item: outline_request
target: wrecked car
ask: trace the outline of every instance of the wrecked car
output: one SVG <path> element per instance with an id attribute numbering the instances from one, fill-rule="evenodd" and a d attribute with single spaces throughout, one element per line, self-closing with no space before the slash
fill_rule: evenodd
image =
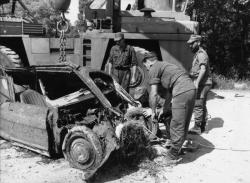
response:
<path id="1" fill-rule="evenodd" d="M 117 127 L 121 124 L 137 122 L 141 123 L 147 128 L 147 132 L 152 131 L 148 135 L 156 133 L 157 127 L 150 119 L 146 119 L 141 112 L 132 115 L 128 115 L 130 105 L 136 107 L 138 104 L 112 77 L 104 72 L 90 69 L 85 67 L 76 66 L 68 64 L 60 65 L 33 66 L 26 68 L 9 68 L 1 67 L 0 72 L 0 137 L 17 142 L 22 146 L 29 149 L 50 157 L 59 157 L 63 155 L 73 167 L 83 170 L 92 175 L 108 158 L 111 152 L 119 148 L 119 133 L 116 133 Z M 125 117 L 129 116 L 129 119 Z"/>

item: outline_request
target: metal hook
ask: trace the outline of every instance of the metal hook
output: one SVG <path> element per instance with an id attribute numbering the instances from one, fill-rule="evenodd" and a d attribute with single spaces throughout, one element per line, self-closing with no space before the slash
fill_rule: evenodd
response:
<path id="1" fill-rule="evenodd" d="M 57 29 L 60 33 L 64 31 L 65 32 L 67 32 L 69 27 L 69 24 L 67 19 L 62 18 L 61 20 L 57 22 Z"/>

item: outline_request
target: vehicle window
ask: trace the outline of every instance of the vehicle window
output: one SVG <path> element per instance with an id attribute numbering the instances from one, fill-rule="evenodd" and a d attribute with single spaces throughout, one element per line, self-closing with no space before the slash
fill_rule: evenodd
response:
<path id="1" fill-rule="evenodd" d="M 155 10 L 156 11 L 172 11 L 172 8 L 173 0 L 144 0 L 144 4 L 146 8 L 151 8 Z"/>
<path id="2" fill-rule="evenodd" d="M 172 11 L 173 4 L 174 0 L 121 0 L 121 10 L 128 10 L 126 11 L 133 10 L 139 10 L 143 8 L 151 8 L 155 10 L 156 11 Z M 186 5 L 188 0 L 175 0 L 175 11 L 180 12 L 181 12 L 185 11 Z"/>
<path id="3" fill-rule="evenodd" d="M 176 0 L 175 7 L 175 11 L 180 12 L 181 12 L 185 11 L 187 2 L 187 0 Z"/>
<path id="4" fill-rule="evenodd" d="M 172 11 L 173 1 L 174 0 L 121 0 L 121 10 L 123 11 L 128 10 L 126 11 L 135 10 L 139 10 L 145 7 L 146 8 L 151 8 L 155 10 L 156 11 Z M 91 3 L 90 8 L 93 9 L 106 9 L 107 4 L 107 0 L 95 0 Z M 185 10 L 187 2 L 187 0 L 175 0 L 175 11 L 179 12 L 183 12 Z"/>
<path id="5" fill-rule="evenodd" d="M 151 8 L 157 11 L 171 11 L 172 9 L 173 0 L 121 0 L 121 10 L 128 10 L 126 11 L 133 10 L 139 10 L 143 8 Z"/>
<path id="6" fill-rule="evenodd" d="M 27 71 L 28 70 L 23 70 L 17 69 L 19 70 L 14 69 L 14 70 L 7 71 L 7 74 L 13 78 L 13 81 L 15 85 L 25 86 L 25 88 L 35 89 L 36 87 L 36 78 L 33 72 Z"/>
<path id="7" fill-rule="evenodd" d="M 138 10 L 139 9 L 138 6 L 138 0 L 121 0 L 121 10 L 123 11 L 128 10 L 126 11 L 133 10 Z"/>
<path id="8" fill-rule="evenodd" d="M 83 89 L 84 90 L 88 90 L 88 89 L 85 84 L 81 81 L 79 77 L 73 73 L 69 73 L 51 72 L 44 73 L 40 72 L 42 73 L 38 73 L 38 77 L 42 82 L 47 95 L 51 100 L 54 100 L 72 93 Z"/>

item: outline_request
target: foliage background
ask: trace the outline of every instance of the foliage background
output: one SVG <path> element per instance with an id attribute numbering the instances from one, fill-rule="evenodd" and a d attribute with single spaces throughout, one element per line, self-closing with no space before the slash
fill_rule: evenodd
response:
<path id="1" fill-rule="evenodd" d="M 43 24 L 45 28 L 47 37 L 59 37 L 58 33 L 56 29 L 56 24 L 60 19 L 60 12 L 57 12 L 53 10 L 49 4 L 49 0 L 31 0 L 33 1 L 27 0 L 22 0 L 22 1 L 28 9 L 33 17 L 38 22 Z M 18 17 L 23 17 L 27 18 L 27 11 L 24 10 L 18 2 L 16 4 L 16 8 L 15 15 Z M 77 29 L 77 27 L 70 25 L 69 33 L 68 31 L 66 36 L 70 37 L 74 37 L 78 36 Z M 1 12 L 2 13 L 3 12 L 7 14 L 11 11 L 12 0 L 10 0 L 10 3 L 2 5 Z"/>
<path id="2" fill-rule="evenodd" d="M 210 61 L 213 69 L 213 72 L 217 74 L 222 74 L 228 78 L 239 79 L 244 79 L 248 77 L 250 68 L 249 57 L 249 49 L 248 36 L 250 16 L 250 1 L 248 0 L 191 0 L 188 9 L 187 13 L 190 15 L 200 23 L 200 32 L 204 37 L 204 43 L 210 57 Z M 196 10 L 196 16 L 193 15 Z"/>

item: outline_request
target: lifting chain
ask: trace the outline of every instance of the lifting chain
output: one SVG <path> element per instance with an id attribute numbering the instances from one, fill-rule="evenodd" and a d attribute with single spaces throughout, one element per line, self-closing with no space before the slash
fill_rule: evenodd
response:
<path id="1" fill-rule="evenodd" d="M 62 12 L 61 17 L 61 18 L 57 23 L 57 29 L 60 33 L 60 46 L 59 51 L 60 49 L 59 58 L 59 63 L 67 62 L 66 61 L 66 50 L 65 52 L 66 46 L 66 42 L 65 31 L 66 33 L 69 27 L 68 21 L 65 17 L 64 12 Z"/>

